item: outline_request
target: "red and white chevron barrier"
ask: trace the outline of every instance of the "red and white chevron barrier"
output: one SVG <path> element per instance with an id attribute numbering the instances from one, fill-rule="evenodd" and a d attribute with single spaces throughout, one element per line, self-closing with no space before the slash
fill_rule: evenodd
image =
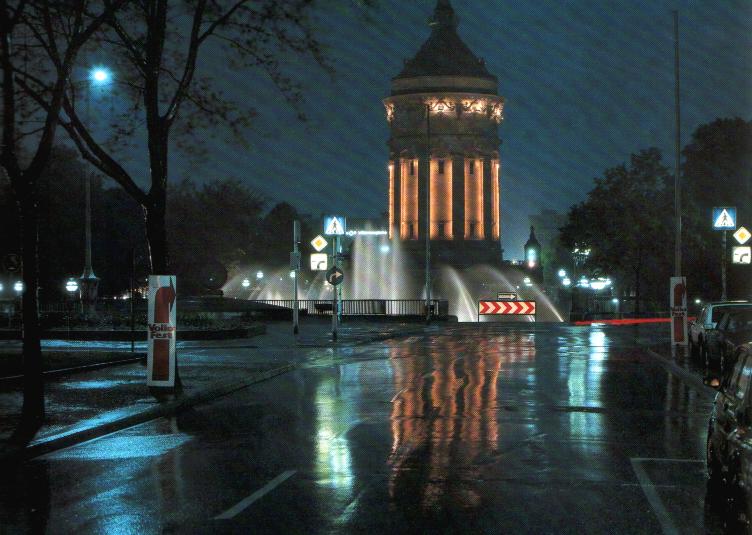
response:
<path id="1" fill-rule="evenodd" d="M 481 300 L 479 303 L 479 315 L 536 315 L 536 301 L 489 301 Z"/>

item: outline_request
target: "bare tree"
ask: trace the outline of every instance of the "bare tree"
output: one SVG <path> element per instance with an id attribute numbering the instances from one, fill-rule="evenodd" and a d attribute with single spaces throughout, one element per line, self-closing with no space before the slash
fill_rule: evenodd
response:
<path id="1" fill-rule="evenodd" d="M 0 163 L 11 184 L 20 217 L 24 289 L 22 299 L 24 383 L 23 426 L 32 434 L 44 419 L 44 393 L 38 307 L 39 266 L 38 261 L 38 180 L 49 162 L 71 72 L 77 57 L 83 46 L 126 0 L 95 2 L 76 0 L 65 2 L 22 0 L 14 1 L 0 0 L 0 68 L 2 72 L 2 145 L 0 152 Z M 37 81 L 36 89 L 31 89 L 32 81 Z"/>
<path id="2" fill-rule="evenodd" d="M 130 120 L 118 125 L 118 134 L 127 138 L 144 127 L 150 175 L 147 188 L 141 188 L 138 178 L 125 169 L 124 156 L 105 141 L 96 139 L 96 130 L 82 118 L 75 101 L 74 88 L 70 87 L 63 102 L 63 125 L 85 159 L 116 181 L 144 208 L 152 274 L 170 273 L 166 229 L 166 202 L 168 183 L 168 157 L 172 147 L 189 146 L 192 151 L 199 145 L 197 132 L 208 132 L 215 138 L 220 130 L 236 141 L 242 141 L 242 135 L 256 113 L 251 105 L 235 105 L 223 96 L 221 82 L 199 71 L 201 53 L 210 47 L 214 57 L 219 57 L 234 69 L 255 69 L 272 80 L 287 100 L 293 104 L 301 101 L 300 89 L 284 72 L 281 58 L 307 55 L 326 68 L 320 45 L 314 36 L 308 14 L 313 0 L 200 0 L 170 3 L 166 0 L 130 1 L 126 8 L 113 15 L 99 36 L 98 44 L 117 62 L 119 84 L 131 97 Z"/>

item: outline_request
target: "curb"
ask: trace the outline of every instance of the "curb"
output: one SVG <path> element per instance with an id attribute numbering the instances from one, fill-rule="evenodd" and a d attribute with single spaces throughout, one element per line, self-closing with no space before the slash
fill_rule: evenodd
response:
<path id="1" fill-rule="evenodd" d="M 118 431 L 162 417 L 179 413 L 202 403 L 208 402 L 249 386 L 288 372 L 296 368 L 298 364 L 289 364 L 256 373 L 245 379 L 215 386 L 199 392 L 154 406 L 140 412 L 97 426 L 73 432 L 60 434 L 34 443 L 24 448 L 11 449 L 10 451 L 0 452 L 0 465 L 20 461 L 24 461 Z"/>
<path id="2" fill-rule="evenodd" d="M 655 358 L 661 365 L 685 383 L 702 394 L 706 394 L 709 396 L 715 396 L 716 390 L 704 384 L 701 378 L 698 377 L 693 373 L 679 366 L 674 362 L 653 350 L 649 348 L 645 348 L 648 354 Z"/>

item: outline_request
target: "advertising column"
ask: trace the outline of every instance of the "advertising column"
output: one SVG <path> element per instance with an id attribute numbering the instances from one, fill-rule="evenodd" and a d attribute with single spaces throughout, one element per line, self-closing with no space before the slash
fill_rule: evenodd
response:
<path id="1" fill-rule="evenodd" d="M 149 275 L 148 305 L 148 336 L 147 385 L 151 387 L 164 387 L 171 388 L 175 387 L 176 371 L 176 280 L 174 275 Z"/>
<path id="2" fill-rule="evenodd" d="M 671 292 L 670 297 L 671 319 L 672 324 L 671 333 L 671 341 L 672 345 L 687 345 L 687 302 L 686 281 L 686 277 L 671 277 Z"/>

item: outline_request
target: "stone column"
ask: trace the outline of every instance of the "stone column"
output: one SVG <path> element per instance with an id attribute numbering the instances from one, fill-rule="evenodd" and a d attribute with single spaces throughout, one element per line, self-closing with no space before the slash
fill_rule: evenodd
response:
<path id="1" fill-rule="evenodd" d="M 490 158 L 484 157 L 482 161 L 483 178 L 482 182 L 483 198 L 483 214 L 484 240 L 493 240 L 493 201 L 492 178 L 492 164 Z"/>
<path id="2" fill-rule="evenodd" d="M 452 232 L 454 241 L 464 240 L 465 228 L 465 201 L 464 197 L 465 179 L 465 160 L 463 155 L 454 155 L 452 158 L 452 219 L 453 223 Z"/>
<path id="3" fill-rule="evenodd" d="M 426 226 L 426 222 L 428 207 L 426 202 L 430 176 L 430 161 L 428 156 L 424 154 L 420 156 L 418 164 L 418 239 L 424 240 L 426 235 L 429 230 Z M 428 201 L 430 205 L 430 199 Z"/>

